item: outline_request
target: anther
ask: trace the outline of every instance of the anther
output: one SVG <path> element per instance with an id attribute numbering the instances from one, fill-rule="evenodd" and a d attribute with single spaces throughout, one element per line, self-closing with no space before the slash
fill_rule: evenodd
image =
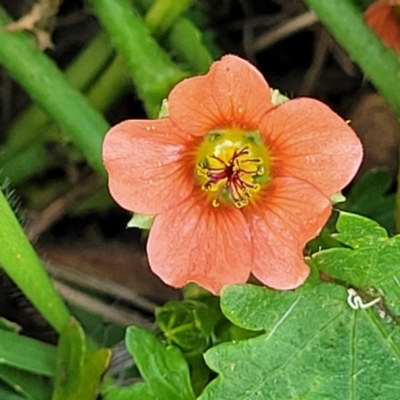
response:
<path id="1" fill-rule="evenodd" d="M 217 192 L 217 195 L 211 204 L 215 207 L 219 207 L 221 196 L 228 195 L 228 198 L 236 207 L 241 208 L 247 205 L 253 192 L 260 190 L 260 185 L 254 182 L 254 178 L 263 175 L 264 171 L 262 158 L 249 158 L 249 147 L 248 145 L 239 150 L 237 147 L 231 146 L 219 155 L 211 154 L 197 164 L 198 174 L 208 179 L 202 186 L 203 190 L 211 192 Z M 227 158 L 227 153 L 232 155 Z"/>

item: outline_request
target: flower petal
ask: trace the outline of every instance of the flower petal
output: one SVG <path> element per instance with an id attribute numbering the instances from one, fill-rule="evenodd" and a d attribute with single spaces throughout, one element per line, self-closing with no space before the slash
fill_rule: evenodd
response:
<path id="1" fill-rule="evenodd" d="M 309 273 L 309 267 L 304 263 L 302 252 L 306 242 L 317 235 L 331 214 L 331 206 L 329 200 L 316 188 L 304 181 L 293 178 L 284 177 L 273 179 L 255 205 L 243 208 L 243 212 L 249 224 L 253 243 L 253 264 L 252 273 L 262 282 L 268 286 L 277 289 L 284 290 L 296 288 L 304 282 Z"/>
<path id="2" fill-rule="evenodd" d="M 109 190 L 114 199 L 123 207 L 131 211 L 147 214 L 156 214 L 167 210 L 185 200 L 193 190 L 194 182 L 193 175 L 194 165 L 191 169 L 187 148 L 190 144 L 191 138 L 180 134 L 176 127 L 172 128 L 167 118 L 153 121 L 137 120 L 124 121 L 112 128 L 106 135 L 103 145 L 103 160 L 109 175 Z"/>
<path id="3" fill-rule="evenodd" d="M 393 1 L 390 1 L 373 3 L 366 11 L 364 14 L 365 22 L 388 47 L 393 47 L 400 54 L 400 17 L 396 13 L 393 7 L 400 4 L 399 0 Z"/>
<path id="4" fill-rule="evenodd" d="M 236 56 L 228 55 L 212 64 L 210 71 L 204 76 L 187 79 L 176 86 L 169 95 L 169 112 L 171 120 L 184 131 L 193 135 L 202 136 L 212 129 L 236 126 L 246 129 L 256 129 L 260 116 L 272 106 L 269 86 L 259 71 L 248 62 Z"/>
<path id="5" fill-rule="evenodd" d="M 223 285 L 237 283 L 244 283 L 249 278 L 251 263 L 251 243 L 249 229 L 241 211 L 235 208 L 222 205 L 216 208 L 209 204 L 202 194 L 193 194 L 189 198 L 178 207 L 157 216 L 150 232 L 147 247 L 147 251 L 151 268 L 164 282 L 175 287 L 181 287 L 189 282 L 193 281 L 215 294 L 219 293 Z"/>
<path id="6" fill-rule="evenodd" d="M 271 150 L 273 159 L 273 176 L 290 176 L 303 179 L 313 184 L 329 197 L 347 185 L 354 176 L 359 167 L 362 160 L 362 146 L 354 131 L 336 114 L 328 107 L 322 103 L 312 99 L 303 98 L 289 101 L 277 107 L 265 115 L 261 121 L 260 128 L 267 143 Z"/>

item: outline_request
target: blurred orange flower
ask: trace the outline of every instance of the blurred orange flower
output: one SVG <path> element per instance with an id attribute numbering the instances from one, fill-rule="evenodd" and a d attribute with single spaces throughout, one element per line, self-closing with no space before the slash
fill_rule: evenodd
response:
<path id="1" fill-rule="evenodd" d="M 394 48 L 400 55 L 400 0 L 379 0 L 372 4 L 364 13 L 364 17 L 367 24 L 383 42 L 388 47 Z"/>
<path id="2" fill-rule="evenodd" d="M 109 175 L 109 189 L 115 200 L 124 208 L 139 213 L 156 215 L 148 240 L 147 251 L 151 268 L 164 282 L 179 288 L 192 280 L 215 294 L 219 293 L 223 285 L 246 282 L 251 272 L 267 286 L 278 289 L 292 289 L 302 284 L 309 274 L 309 267 L 304 263 L 302 252 L 306 242 L 317 235 L 331 213 L 331 205 L 328 197 L 343 188 L 354 177 L 362 158 L 362 148 L 358 139 L 348 124 L 321 102 L 306 98 L 288 101 L 280 105 L 273 105 L 270 88 L 263 77 L 250 63 L 236 56 L 229 55 L 214 63 L 207 75 L 187 79 L 176 86 L 169 95 L 169 117 L 153 120 L 128 120 L 117 125 L 108 132 L 104 141 L 103 156 Z"/>

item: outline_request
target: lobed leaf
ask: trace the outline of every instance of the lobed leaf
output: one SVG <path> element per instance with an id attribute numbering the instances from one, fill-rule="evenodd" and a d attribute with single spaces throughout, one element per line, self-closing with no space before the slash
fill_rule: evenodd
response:
<path id="1" fill-rule="evenodd" d="M 396 316 L 400 316 L 400 235 L 389 238 L 386 231 L 375 222 L 364 217 L 348 213 L 341 212 L 336 225 L 338 233 L 331 236 L 347 246 L 347 248 L 335 248 L 322 251 L 313 255 L 312 260 L 319 269 L 332 277 L 345 281 L 348 285 L 361 289 L 369 300 L 374 297 L 381 296 L 386 307 Z"/>
<path id="2" fill-rule="evenodd" d="M 374 169 L 369 171 L 362 176 L 355 182 L 347 196 L 346 202 L 338 207 L 342 210 L 363 215 L 376 221 L 384 227 L 391 233 L 395 232 L 395 205 L 396 201 L 394 193 L 388 193 L 393 184 L 393 179 L 389 172 L 383 169 Z"/>
<path id="3" fill-rule="evenodd" d="M 345 288 L 331 283 L 321 283 L 314 286 L 308 283 L 296 291 L 279 292 L 250 285 L 225 286 L 221 296 L 221 306 L 224 313 L 231 321 L 246 329 L 265 330 L 263 335 L 239 342 L 223 343 L 207 351 L 205 357 L 207 365 L 219 375 L 206 388 L 198 400 L 265 399 L 365 399 L 382 398 L 389 400 L 398 398 L 398 377 L 400 373 L 400 334 L 398 326 L 389 319 L 381 319 L 373 309 L 354 310 L 346 303 L 347 293 Z"/>
<path id="4" fill-rule="evenodd" d="M 362 216 L 341 212 L 336 224 L 337 232 L 331 236 L 346 246 L 327 249 L 313 255 L 309 262 L 313 269 L 317 268 L 334 278 L 343 280 L 344 286 L 313 280 L 295 291 L 279 292 L 249 285 L 228 286 L 222 292 L 221 307 L 224 314 L 235 324 L 246 329 L 266 331 L 262 336 L 239 342 L 226 343 L 210 349 L 205 355 L 207 365 L 219 374 L 218 378 L 208 385 L 201 396 L 201 400 L 241 398 L 246 399 L 258 398 L 285 399 L 291 398 L 314 399 L 371 398 L 398 399 L 398 378 L 400 371 L 400 332 L 398 321 L 400 302 L 400 236 L 389 238 L 387 232 L 377 223 Z M 355 301 L 349 303 L 348 293 L 345 286 L 352 286 L 359 291 L 361 308 L 353 309 Z M 374 307 L 366 307 L 365 301 L 379 297 L 381 301 Z"/>

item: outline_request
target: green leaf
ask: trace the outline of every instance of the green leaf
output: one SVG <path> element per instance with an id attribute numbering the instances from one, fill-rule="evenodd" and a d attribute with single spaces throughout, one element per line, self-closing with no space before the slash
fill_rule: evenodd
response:
<path id="1" fill-rule="evenodd" d="M 219 374 L 206 388 L 198 400 L 264 399 L 316 399 L 374 399 L 397 400 L 399 395 L 398 379 L 400 372 L 400 330 L 389 318 L 381 319 L 374 309 L 353 310 L 346 301 L 347 293 L 345 288 L 331 283 L 322 283 L 315 285 L 307 284 L 294 291 L 280 292 L 250 285 L 226 286 L 221 293 L 221 307 L 225 315 L 233 322 L 246 329 L 265 330 L 263 335 L 239 342 L 223 343 L 207 351 L 204 357 L 208 366 Z"/>
<path id="2" fill-rule="evenodd" d="M 105 396 L 105 400 L 131 400 L 135 399 L 152 400 L 158 398 L 154 396 L 150 388 L 147 384 L 140 382 L 128 387 L 116 387 L 107 392 Z"/>
<path id="3" fill-rule="evenodd" d="M 18 394 L 11 389 L 8 385 L 4 383 L 0 380 L 0 399 L 9 400 L 26 400 L 26 398 L 24 395 L 20 394 Z"/>
<path id="4" fill-rule="evenodd" d="M 222 317 L 219 307 L 217 298 L 209 296 L 204 297 L 200 300 L 186 299 L 182 301 L 172 301 L 156 309 L 156 320 L 157 324 L 164 334 L 169 344 L 174 344 L 181 348 L 185 352 L 201 353 L 211 344 L 211 336 L 217 324 Z"/>
<path id="5" fill-rule="evenodd" d="M 0 380 L 6 383 L 16 392 L 24 396 L 25 398 L 33 400 L 46 400 L 51 398 L 51 387 L 48 381 L 42 377 L 23 371 L 4 365 L 0 365 Z"/>
<path id="6" fill-rule="evenodd" d="M 199 394 L 208 382 L 211 372 L 204 363 L 203 355 L 204 351 L 217 343 L 225 341 L 246 339 L 247 338 L 257 336 L 260 332 L 254 332 L 237 327 L 225 318 L 220 309 L 219 302 L 219 298 L 212 295 L 194 284 L 192 284 L 185 288 L 185 299 L 181 301 L 170 301 L 163 306 L 156 308 L 156 321 L 158 326 L 163 332 L 168 344 L 174 345 L 183 351 L 186 359 L 190 367 L 191 379 L 193 388 L 196 394 Z"/>
<path id="7" fill-rule="evenodd" d="M 57 350 L 57 365 L 54 389 L 52 400 L 94 400 L 96 398 L 101 377 L 108 365 L 110 360 L 110 351 L 107 349 L 100 349 L 92 353 L 87 350 L 84 333 L 77 320 L 71 319 L 64 330 L 61 334 Z"/>
<path id="8" fill-rule="evenodd" d="M 10 366 L 26 371 L 50 377 L 53 376 L 55 368 L 56 350 L 53 346 L 4 330 L 0 330 L 0 364 L 4 364 Z"/>
<path id="9" fill-rule="evenodd" d="M 385 306 L 395 315 L 400 316 L 400 235 L 389 238 L 386 231 L 375 222 L 364 217 L 348 213 L 341 212 L 336 225 L 338 233 L 331 236 L 349 247 L 336 248 L 322 251 L 313 255 L 313 262 L 319 269 L 334 278 L 340 279 L 361 290 L 368 301 L 379 296 L 383 297 Z"/>
<path id="10" fill-rule="evenodd" d="M 80 379 L 86 351 L 86 345 L 84 339 L 84 334 L 78 323 L 72 319 L 61 333 L 57 349 L 57 366 L 55 380 L 55 386 L 52 400 L 65 399 L 71 399 L 79 393 L 80 385 Z"/>
<path id="11" fill-rule="evenodd" d="M 111 347 L 123 341 L 125 334 L 125 327 L 110 321 L 105 321 L 103 317 L 99 315 L 75 305 L 70 304 L 69 307 L 76 318 L 80 323 L 83 329 L 86 333 L 88 339 L 99 347 Z"/>
<path id="12" fill-rule="evenodd" d="M 190 400 L 195 398 L 190 382 L 189 371 L 188 366 L 180 350 L 173 346 L 164 347 L 151 333 L 143 329 L 132 326 L 127 329 L 126 338 L 126 343 L 128 350 L 134 358 L 145 383 L 138 383 L 129 387 L 119 388 L 115 388 L 106 393 L 105 400 L 128 400 L 136 398 L 146 400 Z"/>
<path id="13" fill-rule="evenodd" d="M 337 207 L 343 210 L 368 217 L 376 221 L 386 228 L 391 233 L 395 233 L 395 193 L 387 194 L 393 183 L 393 179 L 387 170 L 381 169 L 373 169 L 365 174 L 357 180 L 347 196 L 347 202 Z"/>
<path id="14" fill-rule="evenodd" d="M 355 214 L 341 212 L 336 223 L 336 228 L 338 233 L 332 235 L 335 239 L 344 244 L 357 248 L 364 246 L 373 245 L 378 242 L 387 241 L 388 237 L 386 230 L 380 226 L 377 222 Z"/>

